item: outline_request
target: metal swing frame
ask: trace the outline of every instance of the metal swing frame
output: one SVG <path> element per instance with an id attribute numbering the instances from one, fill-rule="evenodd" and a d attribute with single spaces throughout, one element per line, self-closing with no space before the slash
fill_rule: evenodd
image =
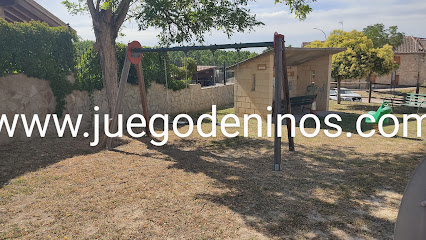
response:
<path id="1" fill-rule="evenodd" d="M 142 65 L 142 61 L 143 53 L 156 52 L 160 52 L 164 53 L 172 51 L 181 51 L 210 50 L 214 51 L 220 49 L 235 49 L 238 51 L 244 48 L 274 47 L 275 54 L 274 61 L 275 77 L 276 81 L 275 88 L 275 112 L 273 116 L 275 123 L 277 123 L 278 115 L 281 114 L 281 93 L 284 92 L 284 101 L 286 104 L 286 113 L 291 113 L 291 108 L 289 94 L 288 78 L 286 60 L 284 35 L 275 33 L 273 42 L 266 42 L 244 43 L 198 46 L 183 46 L 163 48 L 142 48 L 140 44 L 135 41 L 129 44 L 123 67 L 121 74 L 118 94 L 110 126 L 111 132 L 117 131 L 118 115 L 124 95 L 125 85 L 127 81 L 131 63 L 135 64 L 137 69 L 138 83 L 140 92 L 143 115 L 147 123 L 149 122 L 148 107 Z M 273 171 L 281 171 L 281 137 L 277 137 L 278 129 L 282 125 L 280 124 L 275 124 L 274 155 Z M 289 150 L 294 152 L 294 140 L 291 135 L 291 123 L 287 123 L 288 134 Z M 107 149 L 112 149 L 112 139 L 105 136 Z M 151 135 L 149 129 L 146 129 L 147 136 Z"/>

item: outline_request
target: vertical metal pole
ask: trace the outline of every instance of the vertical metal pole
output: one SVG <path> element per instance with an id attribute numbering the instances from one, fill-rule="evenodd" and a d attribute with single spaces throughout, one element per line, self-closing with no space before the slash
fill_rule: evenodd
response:
<path id="1" fill-rule="evenodd" d="M 291 114 L 291 106 L 289 90 L 289 83 L 288 76 L 286 59 L 285 42 L 284 38 L 283 36 L 283 41 L 282 60 L 283 78 L 282 87 L 284 95 L 284 98 L 286 106 L 286 113 Z M 288 141 L 289 147 L 289 151 L 295 151 L 294 143 L 294 139 L 291 135 L 292 125 L 292 121 L 288 118 L 287 123 Z"/>
<path id="2" fill-rule="evenodd" d="M 368 103 L 371 103 L 372 93 L 372 83 L 370 78 L 369 85 L 369 94 Z"/>
<path id="3" fill-rule="evenodd" d="M 142 66 L 142 62 L 139 62 L 136 66 L 137 72 L 138 84 L 140 92 L 141 103 L 142 105 L 143 114 L 145 118 L 147 126 L 148 126 L 149 121 L 149 117 L 147 99 L 145 86 L 144 79 L 143 70 Z M 149 136 L 150 136 L 150 131 L 149 127 L 146 127 L 146 135 Z"/>
<path id="4" fill-rule="evenodd" d="M 275 128 L 274 133 L 275 131 L 274 146 L 274 162 L 273 171 L 281 171 L 281 137 L 278 136 L 278 128 L 281 128 L 281 124 L 278 123 L 278 114 L 281 114 L 281 97 L 283 73 L 282 71 L 283 61 L 282 57 L 283 57 L 282 51 L 283 43 L 283 36 L 278 34 L 274 34 L 275 50 L 274 58 L 275 78 L 275 100 L 274 109 L 275 109 L 273 117 L 275 124 Z"/>
<path id="5" fill-rule="evenodd" d="M 217 65 L 215 57 L 215 51 L 217 50 L 213 49 L 211 51 L 213 56 L 213 60 L 214 64 L 212 64 L 216 67 L 213 68 L 213 85 L 216 85 L 216 73 Z"/>
<path id="6" fill-rule="evenodd" d="M 416 94 L 419 94 L 420 82 L 420 72 L 418 72 L 417 82 L 416 87 Z"/>
<path id="7" fill-rule="evenodd" d="M 130 62 L 128 58 L 128 55 L 126 54 L 122 71 L 120 79 L 120 83 L 119 88 L 117 99 L 113 112 L 112 121 L 112 123 L 110 127 L 110 132 L 113 133 L 117 131 L 118 125 L 117 127 L 118 121 L 118 116 L 121 106 L 122 100 L 124 96 L 124 92 L 126 83 L 127 82 L 130 68 Z M 106 145 L 107 149 L 111 149 L 112 145 L 112 138 L 105 137 L 107 138 L 107 143 Z"/>
<path id="8" fill-rule="evenodd" d="M 223 69 L 223 80 L 225 86 L 226 84 L 226 63 L 224 60 Z"/>
<path id="9" fill-rule="evenodd" d="M 338 75 L 337 82 L 337 103 L 340 104 L 341 102 L 341 95 L 340 91 L 341 87 L 341 78 L 343 77 L 339 76 Z"/>

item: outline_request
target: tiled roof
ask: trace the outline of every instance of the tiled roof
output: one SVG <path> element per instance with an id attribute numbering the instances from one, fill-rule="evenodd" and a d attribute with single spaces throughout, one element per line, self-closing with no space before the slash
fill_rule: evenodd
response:
<path id="1" fill-rule="evenodd" d="M 290 47 L 285 49 L 287 62 L 287 66 L 296 66 L 319 58 L 325 56 L 336 54 L 342 52 L 346 50 L 346 48 L 296 48 Z M 267 51 L 252 58 L 247 59 L 241 62 L 235 64 L 231 66 L 227 67 L 227 69 L 232 69 L 237 68 L 242 65 L 267 55 L 274 54 L 273 49 Z"/>
<path id="2" fill-rule="evenodd" d="M 403 44 L 396 49 L 395 53 L 421 53 L 426 52 L 426 38 L 421 38 L 410 36 L 406 36 L 404 40 Z"/>
<path id="3" fill-rule="evenodd" d="M 39 21 L 47 23 L 50 27 L 56 27 L 61 26 L 70 28 L 68 24 L 65 23 L 57 17 L 33 0 L 0 0 L 0 18 L 4 18 L 7 22 L 28 22 L 32 20 Z"/>
<path id="4" fill-rule="evenodd" d="M 302 42 L 301 48 L 302 47 L 303 48 L 307 46 L 308 45 L 312 44 L 314 42 L 312 41 L 308 42 Z M 321 43 L 324 43 L 324 41 L 321 41 Z"/>

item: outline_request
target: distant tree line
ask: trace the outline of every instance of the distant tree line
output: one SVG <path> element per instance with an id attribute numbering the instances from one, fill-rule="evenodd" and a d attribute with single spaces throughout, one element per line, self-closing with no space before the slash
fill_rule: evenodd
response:
<path id="1" fill-rule="evenodd" d="M 228 66 L 258 55 L 248 51 L 228 51 L 218 50 L 214 52 L 206 49 L 201 51 L 191 51 L 187 53 L 186 58 L 184 52 L 178 52 L 158 53 L 154 52 L 150 53 L 145 53 L 142 62 L 144 72 L 146 88 L 149 88 L 152 82 L 167 85 L 167 87 L 173 90 L 178 90 L 186 87 L 191 81 L 193 74 L 197 72 L 197 66 L 201 65 L 216 66 L 223 66 L 224 62 Z M 104 85 L 102 78 L 102 71 L 99 58 L 99 54 L 93 49 L 94 42 L 89 40 L 81 40 L 74 43 L 76 53 L 75 74 L 77 88 L 81 90 L 91 91 L 103 89 Z M 117 43 L 116 46 L 116 52 L 120 72 L 124 61 L 126 44 Z M 128 82 L 134 84 L 138 84 L 136 70 L 132 65 L 129 75 Z"/>
<path id="2" fill-rule="evenodd" d="M 239 51 L 233 50 L 235 51 L 218 50 L 214 51 L 208 50 L 200 50 L 198 51 L 191 51 L 187 52 L 186 57 L 194 59 L 198 65 L 209 66 L 223 66 L 224 62 L 228 66 L 229 66 L 253 57 L 257 55 L 257 53 L 248 51 Z M 168 55 L 169 55 L 170 63 L 176 65 L 174 66 L 183 67 L 185 63 L 184 62 L 185 55 L 184 52 L 169 52 Z"/>

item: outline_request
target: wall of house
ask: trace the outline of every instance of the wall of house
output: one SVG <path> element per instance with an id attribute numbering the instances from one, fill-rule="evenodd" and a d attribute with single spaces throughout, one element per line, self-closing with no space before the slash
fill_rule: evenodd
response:
<path id="1" fill-rule="evenodd" d="M 245 114 L 251 114 L 255 113 L 261 115 L 264 119 L 268 113 L 267 107 L 272 105 L 274 92 L 273 82 L 274 76 L 274 72 L 273 68 L 274 58 L 273 54 L 269 54 L 244 63 L 244 64 L 234 68 L 235 74 L 235 82 L 234 86 L 235 98 L 235 111 L 237 115 L 241 117 Z M 288 66 L 290 97 L 310 95 L 317 95 L 316 109 L 319 111 L 328 111 L 329 93 L 331 78 L 331 67 L 332 57 L 330 55 L 296 66 Z M 258 65 L 266 65 L 266 70 L 258 70 Z M 315 72 L 315 77 L 313 78 L 312 72 Z M 254 81 L 256 86 L 253 88 Z M 315 80 L 313 85 L 311 82 Z"/>
<path id="2" fill-rule="evenodd" d="M 289 83 L 289 91 L 290 97 L 294 97 L 297 96 L 298 78 L 298 67 L 296 66 L 288 66 L 287 68 Z"/>
<path id="3" fill-rule="evenodd" d="M 399 68 L 396 72 L 397 75 L 399 75 L 399 85 L 403 85 L 416 86 L 418 78 L 418 73 L 420 73 L 419 83 L 421 85 L 426 82 L 426 53 L 409 53 L 405 54 L 394 54 L 400 57 L 400 64 Z M 391 80 L 392 76 L 390 73 L 389 75 L 381 76 L 376 77 L 375 82 L 378 83 L 391 84 Z"/>
<path id="4" fill-rule="evenodd" d="M 240 65 L 234 68 L 235 80 L 234 86 L 235 98 L 234 102 L 235 114 L 238 116 L 242 116 L 245 114 L 258 114 L 265 117 L 268 114 L 267 107 L 272 105 L 273 93 L 273 54 L 267 54 L 256 59 Z M 266 66 L 265 70 L 258 70 L 259 65 Z"/>
<path id="5" fill-rule="evenodd" d="M 189 86 L 191 87 L 178 91 L 167 90 L 163 85 L 153 83 L 147 92 L 149 114 L 165 114 L 176 115 L 182 113 L 187 113 L 211 110 L 212 105 L 224 106 L 233 104 L 234 98 L 234 88 L 233 84 L 202 88 L 199 84 Z M 27 119 L 31 120 L 34 114 L 38 114 L 43 121 L 45 115 L 54 112 L 56 104 L 55 98 L 49 86 L 49 81 L 34 78 L 30 78 L 22 74 L 16 74 L 5 76 L 0 78 L 0 114 L 6 114 L 10 122 L 15 114 L 25 114 Z M 100 106 L 99 114 L 107 114 L 108 108 L 105 90 L 100 91 L 95 91 L 91 97 L 87 92 L 79 91 L 74 91 L 66 97 L 66 108 L 64 112 L 70 115 L 74 120 L 79 114 L 83 114 L 82 129 L 86 128 L 91 126 L 94 106 Z M 137 113 L 143 114 L 140 99 L 139 89 L 137 85 L 126 84 L 125 93 L 122 112 L 125 119 L 131 115 Z M 0 132 L 0 145 L 17 141 L 27 140 L 21 120 L 18 123 L 15 135 L 12 139 L 8 137 L 3 126 Z M 50 126 L 48 136 L 55 133 L 55 128 Z M 35 133 L 33 137 L 39 137 Z"/>
<path id="6" fill-rule="evenodd" d="M 297 66 L 297 72 L 298 76 L 297 81 L 297 87 L 290 91 L 293 92 L 294 96 L 317 95 L 316 102 L 316 111 L 328 111 L 329 107 L 329 93 L 331 78 L 331 73 L 332 55 L 329 56 L 325 56 L 308 62 Z"/>

